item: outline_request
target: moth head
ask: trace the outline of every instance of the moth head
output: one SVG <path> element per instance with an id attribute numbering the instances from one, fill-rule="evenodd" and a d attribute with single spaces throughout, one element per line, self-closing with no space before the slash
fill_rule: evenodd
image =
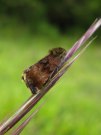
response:
<path id="1" fill-rule="evenodd" d="M 24 71 L 22 75 L 22 81 L 23 79 L 26 83 L 27 78 L 27 74 L 29 70 L 29 68 L 25 70 Z"/>
<path id="2" fill-rule="evenodd" d="M 26 73 L 23 73 L 22 76 L 22 80 L 26 81 Z"/>

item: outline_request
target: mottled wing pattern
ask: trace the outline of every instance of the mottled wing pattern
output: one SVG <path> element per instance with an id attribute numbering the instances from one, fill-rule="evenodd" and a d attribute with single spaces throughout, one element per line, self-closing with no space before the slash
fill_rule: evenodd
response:
<path id="1" fill-rule="evenodd" d="M 37 91 L 37 90 L 42 88 L 47 82 L 51 77 L 51 76 L 54 71 L 58 66 L 61 62 L 61 61 L 64 57 L 66 53 L 66 51 L 62 48 L 54 48 L 54 49 L 50 51 L 49 55 L 48 55 L 35 64 L 31 66 L 27 69 L 24 71 L 23 75 L 23 79 L 25 82 L 28 88 L 29 87 L 31 90 L 33 94 L 34 92 L 34 95 Z"/>

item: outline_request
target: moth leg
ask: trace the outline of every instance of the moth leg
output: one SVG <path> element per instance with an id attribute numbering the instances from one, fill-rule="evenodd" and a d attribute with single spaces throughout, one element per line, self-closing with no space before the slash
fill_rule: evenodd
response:
<path id="1" fill-rule="evenodd" d="M 59 68 L 58 69 L 58 65 L 53 72 L 51 74 L 45 84 L 47 84 L 51 79 L 52 78 L 53 78 L 56 73 L 57 73 Z"/>
<path id="2" fill-rule="evenodd" d="M 38 90 L 38 89 L 31 84 L 27 87 L 29 87 L 32 93 L 33 94 L 37 94 Z"/>
<path id="3" fill-rule="evenodd" d="M 59 67 L 57 66 L 53 72 L 51 74 L 49 78 L 49 79 L 53 78 L 55 74 L 59 71 Z"/>

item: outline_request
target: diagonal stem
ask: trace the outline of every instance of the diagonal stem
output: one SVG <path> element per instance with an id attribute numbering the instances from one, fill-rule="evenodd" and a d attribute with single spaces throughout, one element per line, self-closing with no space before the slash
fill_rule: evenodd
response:
<path id="1" fill-rule="evenodd" d="M 1 125 L 0 126 L 0 135 L 3 135 L 4 134 L 9 130 L 21 119 L 32 109 L 34 105 L 36 105 L 39 100 L 44 96 L 57 81 L 61 76 L 60 77 L 60 73 L 57 77 L 57 78 L 54 79 L 49 82 L 49 84 L 44 87 L 42 91 L 44 92 L 40 93 L 39 93 L 35 95 L 32 95 L 21 107 L 17 112 L 6 121 Z M 72 48 L 68 51 L 64 61 L 63 64 L 69 59 L 70 59 L 73 54 L 85 43 L 83 42 L 86 42 L 90 37 L 101 25 L 101 19 L 100 19 L 96 21 L 95 21 L 83 36 L 76 42 Z"/>
<path id="2" fill-rule="evenodd" d="M 70 66 L 74 63 L 77 58 L 78 60 L 78 56 L 79 58 L 80 56 L 86 49 L 93 41 L 96 37 L 94 38 L 80 51 L 70 62 L 66 63 L 60 71 L 56 74 L 52 80 L 54 80 L 58 79 L 58 81 L 60 77 L 66 72 L 69 67 L 70 69 Z M 23 123 L 11 134 L 14 135 L 19 135 L 27 125 L 34 116 L 39 110 L 42 106 L 43 104 L 43 103 L 37 108 L 36 109 Z"/>

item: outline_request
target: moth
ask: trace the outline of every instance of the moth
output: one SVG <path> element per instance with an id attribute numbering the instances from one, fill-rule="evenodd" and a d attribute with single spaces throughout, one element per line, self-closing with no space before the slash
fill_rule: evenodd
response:
<path id="1" fill-rule="evenodd" d="M 39 91 L 41 91 L 41 90 L 49 80 L 50 79 L 54 76 L 55 71 L 59 69 L 58 68 L 59 65 L 63 60 L 66 54 L 66 50 L 63 48 L 59 47 L 57 48 L 53 48 L 53 49 L 49 51 L 49 54 L 40 60 L 35 64 L 29 67 L 28 69 L 24 70 L 22 77 L 22 78 L 26 84 L 27 87 L 30 88 L 31 92 L 34 94 L 35 94 Z"/>

